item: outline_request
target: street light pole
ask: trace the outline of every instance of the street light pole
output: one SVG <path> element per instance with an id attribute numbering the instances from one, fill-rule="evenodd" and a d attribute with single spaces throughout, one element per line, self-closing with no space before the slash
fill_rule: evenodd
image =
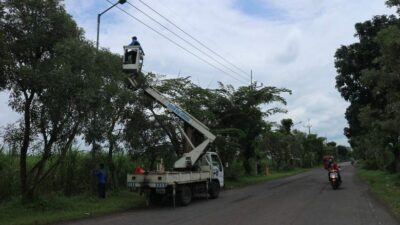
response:
<path id="1" fill-rule="evenodd" d="M 119 1 L 108 8 L 102 12 L 97 15 L 97 34 L 96 47 L 97 51 L 99 47 L 99 38 L 100 24 L 101 16 L 112 8 L 119 4 L 123 4 L 126 3 L 127 0 L 119 0 Z"/>

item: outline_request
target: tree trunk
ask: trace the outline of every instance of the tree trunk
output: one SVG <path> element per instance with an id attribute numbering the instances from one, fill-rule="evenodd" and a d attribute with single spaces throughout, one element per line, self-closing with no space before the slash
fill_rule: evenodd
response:
<path id="1" fill-rule="evenodd" d="M 96 169 L 96 153 L 98 150 L 100 146 L 95 141 L 92 143 L 91 160 L 91 170 L 92 168 L 91 182 L 92 192 L 95 193 L 96 193 L 97 188 L 96 184 L 97 185 L 96 177 L 94 176 Z"/>
<path id="2" fill-rule="evenodd" d="M 29 193 L 29 186 L 27 178 L 27 154 L 29 147 L 30 143 L 31 127 L 31 106 L 34 95 L 34 93 L 32 93 L 28 98 L 28 93 L 24 92 L 25 99 L 24 112 L 24 132 L 23 141 L 20 152 L 20 171 L 21 193 L 23 202 L 30 202 L 33 198 L 33 193 Z"/>
<path id="3" fill-rule="evenodd" d="M 163 130 L 164 130 L 171 141 L 174 147 L 175 147 L 175 151 L 177 155 L 182 155 L 183 153 L 183 151 L 180 143 L 176 135 L 175 135 L 167 129 L 167 128 L 164 123 L 154 111 L 153 108 L 149 107 L 149 109 L 152 113 L 157 122 L 159 123 Z"/>
<path id="4" fill-rule="evenodd" d="M 70 196 L 72 195 L 73 189 L 73 182 L 75 175 L 75 169 L 77 165 L 76 164 L 76 158 L 72 150 L 69 150 L 69 158 L 66 164 L 64 161 L 64 168 L 66 165 L 66 178 L 64 186 L 64 195 L 69 197 Z"/>
<path id="5" fill-rule="evenodd" d="M 55 163 L 45 170 L 46 165 L 51 155 L 51 151 L 52 147 L 56 140 L 57 132 L 53 133 L 54 136 L 51 137 L 49 142 L 45 146 L 43 155 L 40 161 L 31 169 L 29 173 L 30 181 L 30 188 L 28 192 L 28 196 L 33 196 L 36 189 L 43 181 L 55 171 L 58 167 L 64 161 L 68 151 L 71 147 L 74 139 L 78 131 L 79 126 L 81 121 L 77 121 L 69 135 L 66 144 L 61 148 L 61 152 L 58 158 Z M 57 127 L 53 129 L 58 129 Z"/>
<path id="6" fill-rule="evenodd" d="M 397 144 L 396 148 L 395 146 L 395 153 L 394 151 L 395 159 L 395 172 L 400 173 L 400 144 Z"/>
<path id="7" fill-rule="evenodd" d="M 115 117 L 112 118 L 112 122 L 107 133 L 108 143 L 109 141 L 108 160 L 108 165 L 110 173 L 110 177 L 111 183 L 110 181 L 111 186 L 114 190 L 118 188 L 118 184 L 115 172 L 115 165 L 113 161 L 113 152 L 117 141 L 120 134 L 120 131 L 117 135 L 113 135 L 113 132 L 116 124 L 120 117 L 121 113 L 122 113 L 124 108 L 122 107 L 121 107 L 116 114 Z"/>
<path id="8" fill-rule="evenodd" d="M 110 180 L 111 180 L 110 184 L 113 189 L 116 189 L 118 185 L 117 184 L 115 172 L 115 165 L 113 161 L 113 153 L 114 145 L 115 145 L 114 141 L 110 141 L 110 144 L 108 154 L 108 165 L 110 173 Z"/>

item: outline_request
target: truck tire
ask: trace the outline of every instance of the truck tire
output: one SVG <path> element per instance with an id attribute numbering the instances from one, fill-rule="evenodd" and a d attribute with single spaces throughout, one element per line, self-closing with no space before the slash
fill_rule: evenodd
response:
<path id="1" fill-rule="evenodd" d="M 220 186 L 219 181 L 215 180 L 214 179 L 211 183 L 210 181 L 209 188 L 209 194 L 211 199 L 215 199 L 218 198 L 220 190 Z"/>
<path id="2" fill-rule="evenodd" d="M 149 196 L 149 200 L 150 206 L 157 206 L 161 205 L 162 201 L 162 197 L 164 196 L 155 193 L 153 190 L 152 192 L 150 192 Z"/>
<path id="3" fill-rule="evenodd" d="M 191 188 L 187 185 L 181 185 L 178 192 L 178 196 L 180 205 L 185 206 L 189 205 L 191 203 L 192 199 L 192 192 Z"/>

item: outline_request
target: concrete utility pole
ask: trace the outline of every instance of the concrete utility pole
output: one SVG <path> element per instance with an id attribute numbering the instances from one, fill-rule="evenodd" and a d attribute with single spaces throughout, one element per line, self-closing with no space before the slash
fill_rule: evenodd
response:
<path id="1" fill-rule="evenodd" d="M 252 79 L 253 81 L 252 76 L 253 78 L 252 73 L 252 69 L 251 72 L 250 76 L 251 80 L 251 86 L 253 82 Z"/>
<path id="2" fill-rule="evenodd" d="M 310 119 L 308 119 L 308 124 L 303 127 L 309 128 L 308 129 L 308 135 L 310 135 L 310 133 L 312 125 L 310 123 Z"/>
<path id="3" fill-rule="evenodd" d="M 97 19 L 97 32 L 96 47 L 97 51 L 99 48 L 99 38 L 100 24 L 101 16 L 112 8 L 119 4 L 123 4 L 126 3 L 127 0 L 119 0 L 119 1 L 108 8 L 102 12 L 98 14 Z"/>

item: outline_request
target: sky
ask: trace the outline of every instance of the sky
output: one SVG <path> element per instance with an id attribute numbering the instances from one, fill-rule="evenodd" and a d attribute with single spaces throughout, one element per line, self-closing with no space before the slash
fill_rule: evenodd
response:
<path id="1" fill-rule="evenodd" d="M 166 75 L 166 79 L 181 76 L 190 76 L 193 82 L 203 87 L 216 88 L 219 81 L 237 87 L 250 84 L 250 70 L 254 79 L 259 85 L 280 87 L 292 90 L 292 95 L 283 95 L 287 100 L 287 105 L 283 106 L 289 112 L 266 118 L 271 121 L 279 121 L 284 118 L 292 118 L 295 124 L 294 128 L 306 132 L 306 125 L 311 124 L 311 133 L 315 133 L 339 144 L 348 145 L 342 129 L 348 125 L 343 115 L 348 105 L 335 88 L 334 52 L 342 45 L 346 45 L 356 42 L 354 24 L 370 19 L 375 15 L 393 14 L 395 10 L 386 7 L 383 0 L 217 0 L 127 0 L 133 5 L 127 3 L 118 6 L 186 49 L 215 65 L 218 69 L 213 67 L 172 43 L 117 8 L 113 8 L 102 16 L 100 32 L 100 47 L 109 49 L 113 52 L 122 54 L 122 46 L 129 44 L 132 36 L 137 36 L 146 54 L 143 70 Z M 111 5 L 107 0 L 64 0 L 67 11 L 85 31 L 86 38 L 95 42 L 97 15 Z M 223 57 L 225 61 L 198 45 L 197 46 L 222 64 L 216 62 L 172 34 L 137 10 L 132 5 L 147 13 L 166 27 L 191 42 L 191 39 L 146 7 L 142 2 L 147 4 L 218 54 Z M 7 105 L 7 93 L 1 93 L 0 98 L 0 127 L 21 117 L 11 111 Z"/>

